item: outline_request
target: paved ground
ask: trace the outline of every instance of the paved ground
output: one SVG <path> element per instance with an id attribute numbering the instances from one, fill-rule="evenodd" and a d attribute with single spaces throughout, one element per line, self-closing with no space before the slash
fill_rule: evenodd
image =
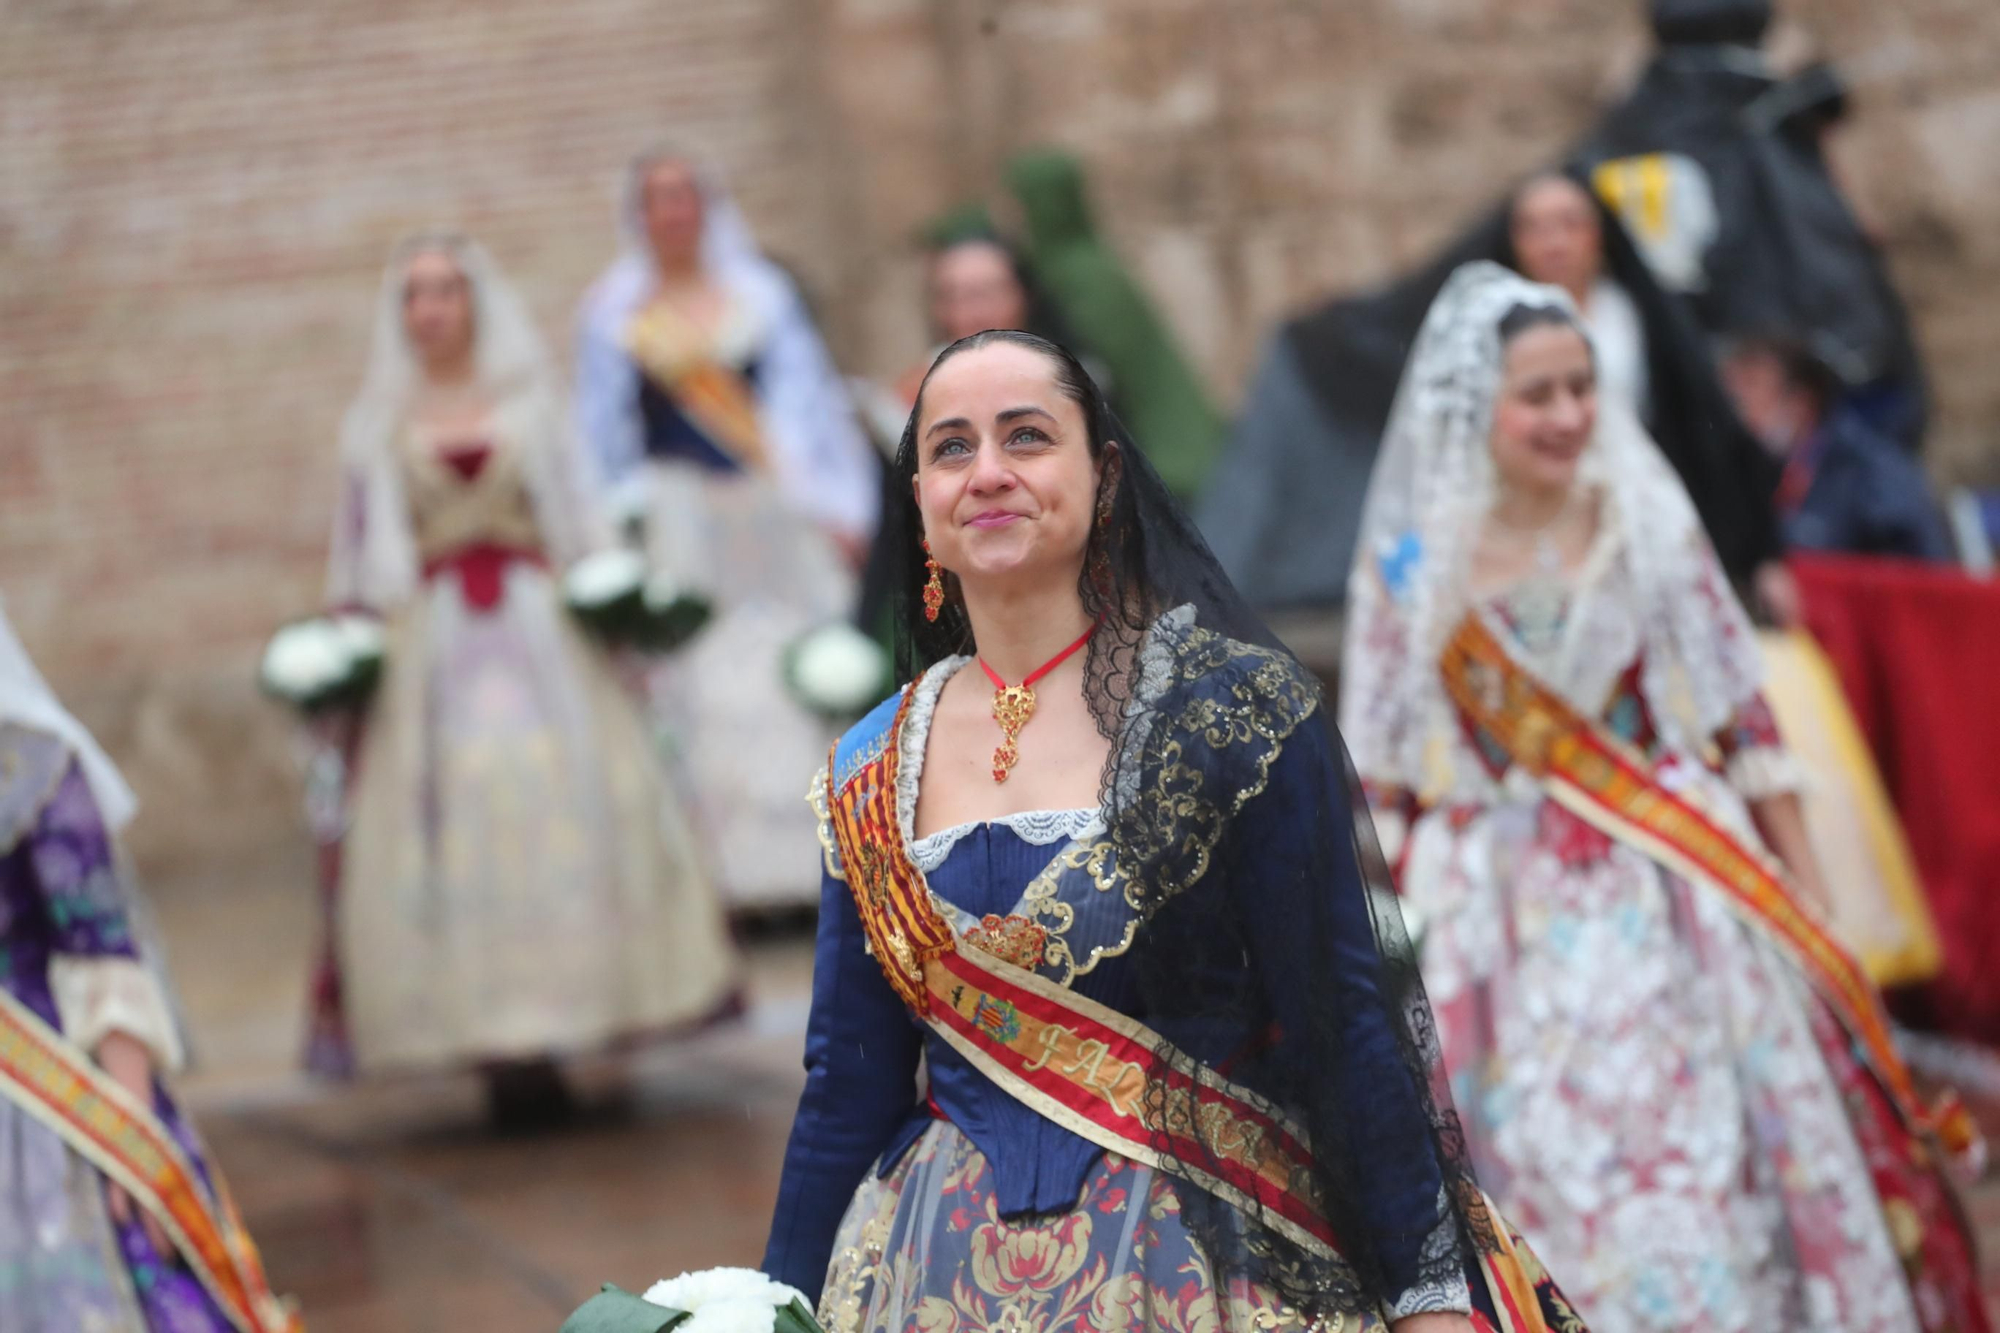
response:
<path id="1" fill-rule="evenodd" d="M 755 945 L 748 1015 L 692 1042 L 651 1052 L 627 1068 L 606 1064 L 576 1071 L 590 1110 L 575 1127 L 550 1135 L 507 1139 L 485 1129 L 480 1089 L 472 1078 L 446 1077 L 339 1089 L 308 1080 L 292 1070 L 313 923 L 303 854 L 209 881 L 183 876 L 153 885 L 153 896 L 200 1060 L 182 1088 L 230 1182 L 277 1286 L 301 1300 L 311 1333 L 429 1333 L 444 1326 L 493 1333 L 554 1333 L 565 1314 L 606 1280 L 639 1287 L 684 1269 L 759 1261 L 795 1097 L 810 971 L 810 941 L 799 934 Z"/>
<path id="2" fill-rule="evenodd" d="M 597 1109 L 568 1131 L 530 1138 L 498 1138 L 483 1128 L 479 1089 L 471 1079 L 439 1078 L 339 1090 L 310 1082 L 292 1071 L 312 920 L 304 851 L 216 878 L 179 877 L 153 885 L 170 956 L 202 1062 L 184 1087 L 279 1287 L 302 1301 L 311 1333 L 426 1333 L 448 1327 L 495 1333 L 554 1333 L 565 1313 L 606 1280 L 636 1288 L 685 1268 L 758 1262 L 794 1098 L 810 968 L 809 942 L 795 936 L 754 946 L 751 1007 L 745 1018 L 688 1044 L 651 1053 L 627 1071 L 608 1066 L 580 1070 L 580 1083 Z M 1988 1291 L 2000 1295 L 2000 1185 L 1990 1180 L 1971 1199 L 1987 1243 Z"/>

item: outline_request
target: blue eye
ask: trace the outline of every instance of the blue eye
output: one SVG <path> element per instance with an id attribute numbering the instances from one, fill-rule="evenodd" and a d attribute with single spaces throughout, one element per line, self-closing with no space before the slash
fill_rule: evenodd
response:
<path id="1" fill-rule="evenodd" d="M 1036 428 L 1024 426 L 1016 430 L 1010 438 L 1010 443 L 1035 442 L 1046 438 L 1044 434 Z"/>
<path id="2" fill-rule="evenodd" d="M 943 458 L 955 451 L 967 451 L 968 447 L 964 439 L 953 437 L 940 442 L 933 451 L 933 458 Z"/>

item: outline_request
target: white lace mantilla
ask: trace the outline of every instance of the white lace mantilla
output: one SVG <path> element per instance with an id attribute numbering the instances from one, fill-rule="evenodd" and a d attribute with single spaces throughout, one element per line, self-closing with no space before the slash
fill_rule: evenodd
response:
<path id="1" fill-rule="evenodd" d="M 1461 750 L 1462 728 L 1436 663 L 1467 612 L 1488 599 L 1474 585 L 1476 540 L 1494 504 L 1497 483 L 1488 439 L 1505 372 L 1501 320 L 1517 305 L 1576 313 L 1566 296 L 1483 260 L 1454 272 L 1428 313 L 1408 360 L 1370 484 L 1350 584 L 1342 674 L 1340 728 L 1359 776 L 1377 789 L 1413 793 L 1428 804 L 1458 797 L 1450 751 Z M 1627 402 L 1601 394 L 1595 433 L 1579 462 L 1574 491 L 1600 495 L 1599 561 L 1570 597 L 1566 624 L 1545 637 L 1553 660 L 1528 666 L 1554 674 L 1546 682 L 1588 713 L 1604 703 L 1604 688 L 1635 660 L 1642 663 L 1642 693 L 1665 749 L 1696 754 L 1756 695 L 1763 675 L 1754 634 L 1724 575 L 1685 489 Z"/>

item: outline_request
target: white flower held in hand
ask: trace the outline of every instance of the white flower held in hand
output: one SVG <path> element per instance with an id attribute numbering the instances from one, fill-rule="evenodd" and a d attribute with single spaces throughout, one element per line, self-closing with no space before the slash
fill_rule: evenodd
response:
<path id="1" fill-rule="evenodd" d="M 834 715 L 858 713 L 877 701 L 888 673 L 887 656 L 873 639 L 846 623 L 836 623 L 810 633 L 796 645 L 791 663 L 794 685 L 802 700 L 815 710 Z"/>
<path id="2" fill-rule="evenodd" d="M 570 568 L 564 579 L 565 596 L 571 605 L 587 608 L 602 607 L 638 593 L 646 581 L 646 563 L 641 553 L 625 548 L 615 548 L 597 552 L 582 559 Z"/>
<path id="3" fill-rule="evenodd" d="M 648 610 L 656 614 L 664 612 L 688 596 L 687 590 L 669 575 L 662 573 L 653 575 L 645 581 L 643 596 L 644 603 Z"/>
<path id="4" fill-rule="evenodd" d="M 724 1300 L 709 1303 L 691 1315 L 687 1322 L 679 1326 L 677 1333 L 775 1333 L 776 1319 L 778 1307 L 758 1301 Z"/>
<path id="5" fill-rule="evenodd" d="M 773 1333 L 778 1309 L 795 1301 L 805 1304 L 804 1295 L 796 1289 L 773 1280 L 757 1270 L 738 1268 L 719 1268 L 684 1274 L 656 1284 L 644 1293 L 645 1301 L 663 1307 L 687 1312 L 693 1317 L 677 1328 L 676 1333 Z"/>
<path id="6" fill-rule="evenodd" d="M 380 621 L 368 616 L 347 614 L 335 618 L 333 623 L 352 664 L 364 663 L 384 657 L 386 650 L 386 636 Z"/>
<path id="7" fill-rule="evenodd" d="M 274 635 L 267 647 L 259 671 L 268 689 L 284 699 L 308 700 L 334 687 L 349 674 L 353 658 L 344 634 L 331 622 L 320 618 L 283 627 Z"/>

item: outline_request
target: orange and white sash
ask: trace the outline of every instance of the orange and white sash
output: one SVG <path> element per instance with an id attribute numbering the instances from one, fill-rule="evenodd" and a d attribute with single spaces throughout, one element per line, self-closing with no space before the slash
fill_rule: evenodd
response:
<path id="1" fill-rule="evenodd" d="M 895 810 L 899 739 L 911 697 L 907 693 L 878 755 L 837 786 L 829 764 L 827 816 L 869 945 L 890 984 L 921 1021 L 1007 1094 L 1087 1141 L 1155 1169 L 1166 1167 L 1218 1197 L 1254 1212 L 1308 1253 L 1337 1258 L 1341 1246 L 1318 1200 L 1311 1150 L 1305 1132 L 1280 1108 L 1174 1048 L 1146 1025 L 977 946 L 985 931 L 957 935 L 904 846 Z M 1550 1326 L 1538 1291 L 1548 1280 L 1496 1218 L 1497 1246 L 1479 1256 L 1498 1333 L 1542 1333 Z M 1174 1106 L 1191 1108 L 1179 1122 L 1163 1123 L 1160 1108 L 1143 1094 L 1155 1079 L 1192 1096 L 1167 1099 Z"/>
<path id="2" fill-rule="evenodd" d="M 1443 651 L 1440 664 L 1446 689 L 1462 712 L 1519 767 L 1542 783 L 1552 799 L 1607 836 L 1636 848 L 1674 873 L 1720 891 L 1741 916 L 1784 948 L 1845 1028 L 1901 1116 L 1914 1132 L 1932 1132 L 1955 1155 L 1972 1151 L 1979 1134 L 1965 1109 L 1950 1094 L 1926 1107 L 1896 1048 L 1876 991 L 1858 961 L 1795 899 L 1770 859 L 1758 848 L 1748 846 L 1691 801 L 1663 786 L 1643 757 L 1574 707 L 1515 660 L 1477 612 L 1466 615 Z"/>
<path id="3" fill-rule="evenodd" d="M 302 1322 L 271 1292 L 258 1255 L 211 1163 L 212 1192 L 164 1125 L 50 1026 L 5 990 L 0 988 L 0 1096 L 17 1104 L 106 1176 L 120 1186 L 163 1227 L 184 1260 L 240 1333 L 300 1333 Z"/>
<path id="4" fill-rule="evenodd" d="M 626 346 L 641 370 L 672 396 L 675 404 L 703 435 L 746 470 L 757 471 L 765 466 L 767 453 L 753 389 L 744 376 L 714 360 L 706 333 L 666 303 L 655 301 L 636 314 L 625 330 Z"/>

